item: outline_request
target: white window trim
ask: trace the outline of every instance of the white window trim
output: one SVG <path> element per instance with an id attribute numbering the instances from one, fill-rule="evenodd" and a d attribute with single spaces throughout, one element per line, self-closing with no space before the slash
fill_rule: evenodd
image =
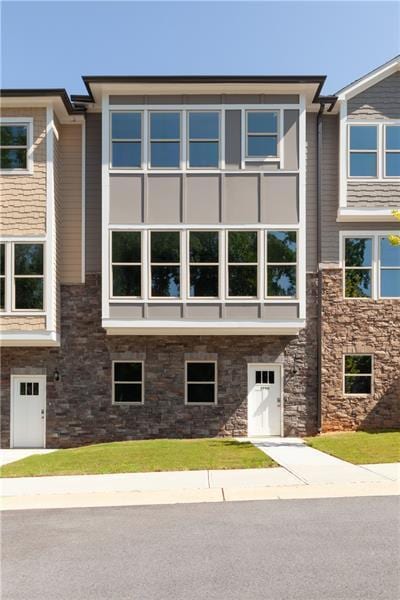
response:
<path id="1" fill-rule="evenodd" d="M 186 253 L 187 259 L 184 268 L 185 278 L 187 282 L 187 290 L 186 297 L 187 301 L 206 301 L 220 299 L 221 295 L 221 263 L 222 265 L 221 256 L 221 236 L 219 231 L 211 227 L 208 229 L 192 229 L 188 230 L 187 235 L 184 235 L 184 239 L 186 246 Z M 198 263 L 190 261 L 190 236 L 191 232 L 198 232 L 200 231 L 211 233 L 216 233 L 218 237 L 218 255 L 219 261 L 212 263 Z M 190 275 L 190 269 L 192 266 L 205 267 L 217 267 L 218 273 L 218 292 L 217 296 L 191 296 L 190 293 L 191 284 Z"/>
<path id="2" fill-rule="evenodd" d="M 225 259 L 224 263 L 225 267 L 225 280 L 226 284 L 225 291 L 225 297 L 227 301 L 233 299 L 237 300 L 239 299 L 256 301 L 260 300 L 260 271 L 262 267 L 260 264 L 260 246 L 262 243 L 260 229 L 250 229 L 249 232 L 255 232 L 257 240 L 257 261 L 249 263 L 244 262 L 236 263 L 229 262 L 229 233 L 238 231 L 242 231 L 234 228 L 227 228 L 225 239 Z M 255 266 L 257 270 L 256 274 L 257 280 L 257 293 L 253 296 L 231 296 L 229 293 L 229 268 L 232 266 Z"/>
<path id="3" fill-rule="evenodd" d="M 131 229 L 127 229 L 123 230 L 119 229 L 110 231 L 109 240 L 109 258 L 110 256 L 109 265 L 110 265 L 109 272 L 109 278 L 110 299 L 113 300 L 115 299 L 127 301 L 143 298 L 143 287 L 144 283 L 143 278 L 143 233 L 141 230 Z M 136 233 L 140 234 L 141 262 L 119 263 L 120 262 L 115 263 L 112 259 L 112 241 L 113 233 L 120 233 L 118 232 Z M 113 265 L 118 266 L 140 266 L 141 271 L 141 296 L 114 296 L 113 291 Z"/>
<path id="4" fill-rule="evenodd" d="M 342 296 L 344 300 L 349 301 L 394 300 L 400 300 L 400 297 L 389 297 L 380 295 L 380 238 L 386 238 L 390 235 L 398 235 L 399 232 L 394 230 L 382 231 L 363 231 L 340 231 L 340 242 L 339 255 L 340 265 L 342 272 Z M 371 296 L 366 298 L 358 297 L 345 297 L 345 238 L 372 238 L 371 292 Z"/>
<path id="5" fill-rule="evenodd" d="M 348 149 L 347 156 L 347 171 L 348 179 L 353 180 L 364 180 L 362 179 L 373 180 L 379 178 L 380 172 L 379 150 L 380 144 L 380 130 L 375 123 L 364 122 L 360 124 L 349 123 L 347 129 L 347 145 Z M 358 150 L 351 149 L 350 144 L 350 137 L 351 127 L 372 127 L 376 128 L 376 149 L 364 149 Z M 375 154 L 376 175 L 366 176 L 365 175 L 359 176 L 351 175 L 351 154 Z"/>
<path id="6" fill-rule="evenodd" d="M 264 277 L 265 279 L 264 288 L 264 295 L 266 299 L 272 299 L 285 302 L 288 300 L 298 300 L 299 296 L 298 286 L 299 272 L 298 247 L 298 239 L 299 237 L 298 230 L 292 228 L 288 229 L 280 229 L 279 231 L 286 233 L 289 232 L 294 232 L 296 235 L 296 263 L 283 262 L 279 263 L 275 262 L 268 262 L 268 233 L 271 228 L 267 228 L 265 231 L 264 249 L 265 257 L 264 269 L 265 273 Z M 268 266 L 288 266 L 295 267 L 296 271 L 296 294 L 293 296 L 268 296 Z"/>
<path id="7" fill-rule="evenodd" d="M 34 170 L 33 151 L 34 151 L 33 144 L 33 117 L 0 117 L 0 125 L 27 125 L 27 167 L 24 169 L 0 169 L 0 175 L 32 175 Z"/>
<path id="8" fill-rule="evenodd" d="M 187 406 L 218 406 L 218 377 L 217 360 L 189 360 L 185 360 L 185 385 L 184 404 Z M 187 377 L 189 363 L 201 363 L 199 364 L 207 363 L 215 365 L 214 376 L 214 381 L 201 382 L 197 382 L 189 381 Z M 214 403 L 198 402 L 188 402 L 188 384 L 197 384 L 201 385 L 206 384 L 214 384 Z"/>
<path id="9" fill-rule="evenodd" d="M 186 143 L 183 145 L 186 146 L 186 155 L 185 166 L 186 170 L 192 170 L 197 171 L 207 169 L 221 169 L 221 153 L 222 149 L 221 145 L 222 133 L 222 120 L 225 116 L 222 110 L 215 110 L 207 109 L 201 110 L 195 109 L 197 110 L 189 110 L 185 111 L 186 135 Z M 207 113 L 213 113 L 218 115 L 218 138 L 190 138 L 190 113 L 202 114 Z M 201 167 L 191 166 L 190 163 L 190 142 L 209 142 L 218 143 L 218 158 L 216 166 Z"/>
<path id="10" fill-rule="evenodd" d="M 183 275 L 183 266 L 184 262 L 183 251 L 185 244 L 183 237 L 183 232 L 177 228 L 170 227 L 172 228 L 161 230 L 155 230 L 151 227 L 148 231 L 148 255 L 147 267 L 148 275 L 148 298 L 160 302 L 176 302 L 185 297 L 186 293 L 184 289 L 186 279 Z M 175 232 L 179 234 L 179 251 L 180 259 L 179 263 L 168 262 L 162 263 L 153 263 L 151 259 L 151 234 L 154 233 L 166 233 Z M 179 296 L 152 296 L 152 266 L 179 266 L 180 288 L 180 292 Z"/>
<path id="11" fill-rule="evenodd" d="M 342 357 L 342 389 L 344 397 L 370 397 L 374 395 L 374 355 L 370 353 L 353 352 L 355 353 L 344 353 Z M 346 374 L 345 367 L 345 360 L 346 356 L 371 356 L 371 373 L 355 374 Z M 346 376 L 352 376 L 357 377 L 366 376 L 371 378 L 371 393 L 345 393 L 345 380 Z"/>
<path id="12" fill-rule="evenodd" d="M 388 237 L 386 236 L 378 235 L 376 243 L 377 251 L 377 258 L 378 266 L 377 264 L 378 276 L 378 295 L 379 299 L 384 300 L 400 300 L 400 296 L 382 296 L 381 291 L 381 278 L 383 270 L 395 270 L 400 271 L 400 265 L 396 266 L 382 266 L 381 261 L 381 240 Z"/>
<path id="13" fill-rule="evenodd" d="M 166 110 L 152 109 L 145 111 L 145 118 L 147 118 L 147 129 L 148 133 L 147 146 L 147 165 L 145 165 L 149 171 L 153 172 L 156 170 L 163 172 L 168 171 L 175 172 L 184 167 L 183 152 L 183 148 L 185 144 L 185 132 L 186 118 L 185 111 L 174 109 L 171 108 Z M 151 137 L 151 115 L 157 113 L 171 113 L 178 114 L 179 120 L 179 138 L 165 138 L 160 139 Z M 152 142 L 159 143 L 179 143 L 179 155 L 178 166 L 174 167 L 175 166 L 152 166 L 151 161 L 151 146 Z M 145 139 L 143 143 L 147 143 Z"/>
<path id="14" fill-rule="evenodd" d="M 386 162 L 387 154 L 400 154 L 400 149 L 396 150 L 386 149 L 386 132 L 388 126 L 397 127 L 400 129 L 400 119 L 395 123 L 385 123 L 383 127 L 383 177 L 385 181 L 393 179 L 400 180 L 400 175 L 396 176 L 390 176 L 386 175 Z"/>
<path id="15" fill-rule="evenodd" d="M 381 121 L 373 120 L 369 121 L 365 120 L 347 119 L 345 123 L 346 128 L 345 147 L 341 143 L 341 149 L 344 153 L 346 168 L 346 178 L 348 182 L 352 181 L 357 182 L 400 182 L 400 176 L 386 176 L 386 126 L 400 126 L 400 119 L 396 120 L 389 120 Z M 377 150 L 366 150 L 358 151 L 350 150 L 350 126 L 373 126 L 377 127 Z M 362 153 L 375 152 L 377 157 L 377 176 L 354 176 L 350 175 L 350 156 L 351 152 L 358 152 Z M 389 151 L 390 152 L 400 152 L 400 151 Z M 346 206 L 345 203 L 340 206 Z"/>
<path id="16" fill-rule="evenodd" d="M 281 162 L 280 153 L 283 136 L 282 134 L 283 130 L 282 122 L 283 118 L 283 111 L 279 109 L 246 109 L 245 114 L 245 154 L 244 158 L 245 162 L 267 163 L 270 162 Z M 253 112 L 267 113 L 265 112 L 274 113 L 277 115 L 277 129 L 276 133 L 267 133 L 249 134 L 248 129 L 248 117 L 249 113 L 255 113 Z M 277 154 L 275 155 L 255 157 L 248 154 L 248 143 L 249 135 L 261 136 L 264 135 L 276 136 L 277 140 Z"/>
<path id="17" fill-rule="evenodd" d="M 143 149 L 144 116 L 143 111 L 139 110 L 127 110 L 124 109 L 120 110 L 110 110 L 109 127 L 109 169 L 113 172 L 117 170 L 126 171 L 140 171 L 143 167 Z M 112 114 L 119 113 L 130 114 L 135 113 L 141 115 L 141 138 L 113 138 L 112 133 Z M 114 166 L 112 162 L 112 155 L 113 142 L 140 142 L 140 165 L 135 167 L 136 166 L 121 167 L 123 166 Z"/>
<path id="18" fill-rule="evenodd" d="M 143 360 L 123 360 L 112 360 L 112 405 L 119 406 L 143 406 L 144 402 L 145 368 Z M 141 381 L 133 382 L 123 382 L 115 381 L 114 374 L 115 371 L 114 366 L 117 363 L 140 363 L 142 366 L 142 377 Z M 115 401 L 115 384 L 128 384 L 130 383 L 140 383 L 142 387 L 141 388 L 141 402 L 119 402 Z"/>

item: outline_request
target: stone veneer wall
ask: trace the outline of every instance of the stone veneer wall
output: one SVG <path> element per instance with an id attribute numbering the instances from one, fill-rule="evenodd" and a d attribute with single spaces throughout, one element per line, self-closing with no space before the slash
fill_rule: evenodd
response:
<path id="1" fill-rule="evenodd" d="M 5 348 L 2 352 L 1 394 L 2 402 L 2 447 L 9 447 L 10 413 L 10 374 L 19 372 L 23 369 L 33 372 L 47 372 L 47 447 L 65 447 L 105 441 L 162 437 L 192 437 L 247 434 L 247 362 L 283 362 L 285 366 L 284 399 L 284 427 L 286 435 L 314 434 L 316 426 L 316 278 L 309 275 L 309 302 L 308 327 L 298 336 L 107 336 L 101 327 L 100 280 L 99 275 L 88 275 L 86 285 L 62 286 L 61 348 Z M 191 358 L 218 359 L 218 406 L 184 406 L 184 361 Z M 145 404 L 137 406 L 111 405 L 111 360 L 130 359 L 145 359 Z M 62 376 L 60 382 L 53 382 L 53 374 L 56 367 Z"/>
<path id="2" fill-rule="evenodd" d="M 322 432 L 361 429 L 374 431 L 382 429 L 400 428 L 400 302 L 396 300 L 344 300 L 342 289 L 342 271 L 338 269 L 327 269 L 323 271 L 322 300 Z M 374 373 L 373 394 L 369 395 L 346 396 L 343 392 L 343 356 L 347 353 L 374 354 Z"/>

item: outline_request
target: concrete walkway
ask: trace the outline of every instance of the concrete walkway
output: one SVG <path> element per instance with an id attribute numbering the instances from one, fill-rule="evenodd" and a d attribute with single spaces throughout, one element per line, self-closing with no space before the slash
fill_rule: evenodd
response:
<path id="1" fill-rule="evenodd" d="M 0 449 L 0 466 L 13 462 L 17 461 L 32 455 L 42 454 L 46 454 L 56 451 L 53 449 Z"/>
<path id="2" fill-rule="evenodd" d="M 377 468 L 354 465 L 309 447 L 300 438 L 250 438 L 251 442 L 258 448 L 295 476 L 305 484 L 323 485 L 330 484 L 377 483 L 392 480 L 395 469 L 384 469 L 378 464 Z"/>

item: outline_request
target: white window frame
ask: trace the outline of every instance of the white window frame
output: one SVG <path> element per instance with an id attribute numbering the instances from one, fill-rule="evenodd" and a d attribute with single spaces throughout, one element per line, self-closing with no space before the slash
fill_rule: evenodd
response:
<path id="1" fill-rule="evenodd" d="M 110 299 L 124 300 L 141 299 L 143 298 L 143 252 L 143 234 L 142 230 L 134 229 L 129 229 L 121 230 L 123 229 L 114 230 L 114 229 L 110 231 L 109 242 L 109 266 L 110 264 L 109 273 L 109 277 Z M 141 280 L 141 296 L 114 296 L 113 291 L 113 266 L 139 266 L 141 270 L 140 280 Z M 141 262 L 131 262 L 127 263 L 113 262 L 112 253 L 112 239 L 114 233 L 140 233 Z"/>
<path id="2" fill-rule="evenodd" d="M 369 231 L 362 230 L 358 231 L 340 231 L 339 257 L 342 274 L 342 298 L 347 301 L 393 300 L 400 301 L 400 297 L 382 297 L 380 294 L 380 238 L 387 238 L 391 235 L 399 235 L 398 231 L 393 230 L 381 231 L 383 230 Z M 372 265 L 371 288 L 372 292 L 370 297 L 363 298 L 354 297 L 354 298 L 345 296 L 345 238 L 372 238 Z"/>
<path id="3" fill-rule="evenodd" d="M 174 228 L 160 230 L 151 228 L 150 230 L 149 228 L 148 243 L 148 298 L 156 301 L 167 302 L 175 302 L 186 296 L 183 292 L 185 283 L 185 277 L 183 277 L 183 271 L 184 257 L 182 256 L 184 244 L 182 238 L 182 231 Z M 179 266 L 180 288 L 180 292 L 179 296 L 152 296 L 152 266 Z M 179 263 L 167 262 L 164 263 L 152 262 L 151 249 L 151 237 L 153 233 L 170 233 L 174 232 L 179 234 L 179 247 L 180 261 Z"/>
<path id="4" fill-rule="evenodd" d="M 109 169 L 113 171 L 117 170 L 126 171 L 137 171 L 142 169 L 143 163 L 143 145 L 144 115 L 142 110 L 111 110 L 109 120 Z M 113 138 L 112 133 L 112 115 L 117 113 L 122 114 L 141 114 L 141 138 Z M 112 151 L 113 147 L 113 142 L 123 142 L 127 143 L 132 142 L 140 142 L 140 162 L 139 166 L 129 166 L 125 167 L 121 166 L 114 166 L 112 161 L 113 153 Z"/>
<path id="5" fill-rule="evenodd" d="M 260 299 L 260 247 L 261 241 L 260 230 L 256 228 L 245 230 L 248 233 L 256 232 L 257 242 L 257 262 L 248 263 L 244 262 L 238 263 L 233 263 L 229 261 L 229 232 L 243 232 L 244 230 L 233 228 L 226 229 L 225 244 L 225 282 L 226 286 L 225 293 L 225 297 L 227 301 L 232 299 L 237 300 L 248 300 L 250 299 L 256 301 Z M 230 266 L 257 266 L 257 291 L 255 296 L 233 296 L 229 295 L 229 270 Z"/>
<path id="6" fill-rule="evenodd" d="M 278 230 L 268 229 L 265 230 L 264 250 L 264 268 L 265 272 L 264 277 L 265 282 L 264 285 L 264 295 L 265 299 L 271 300 L 271 299 L 285 302 L 299 299 L 298 283 L 299 281 L 299 271 L 298 248 L 298 239 L 299 237 L 297 229 L 291 229 L 283 228 Z M 281 263 L 273 262 L 269 262 L 268 257 L 268 233 L 278 232 L 294 232 L 296 236 L 296 263 L 283 262 Z M 296 294 L 293 296 L 268 296 L 268 266 L 294 266 L 296 270 Z"/>
<path id="7" fill-rule="evenodd" d="M 378 178 L 380 174 L 380 162 L 379 158 L 380 138 L 380 131 L 378 125 L 375 123 L 363 122 L 362 124 L 350 122 L 348 125 L 347 134 L 347 146 L 348 150 L 347 155 L 347 175 L 350 180 L 374 180 Z M 374 127 L 376 130 L 376 149 L 372 149 L 352 150 L 350 147 L 350 134 L 351 127 Z M 368 176 L 364 175 L 359 176 L 351 175 L 351 154 L 370 154 L 375 153 L 376 171 L 376 175 L 372 175 Z"/>
<path id="8" fill-rule="evenodd" d="M 283 111 L 280 109 L 265 109 L 259 108 L 249 109 L 249 108 L 245 110 L 245 162 L 255 162 L 259 163 L 268 162 L 280 162 L 280 146 L 282 135 L 282 118 Z M 277 133 L 249 133 L 248 128 L 248 117 L 249 113 L 257 113 L 255 112 L 264 113 L 275 113 L 277 116 Z M 259 156 L 261 157 L 250 156 L 248 152 L 248 142 L 249 136 L 276 136 L 277 144 L 277 155 Z"/>
<path id="9" fill-rule="evenodd" d="M 21 314 L 43 315 L 46 311 L 46 299 L 47 295 L 46 290 L 46 265 L 47 261 L 46 252 L 46 245 L 43 241 L 19 240 L 11 243 L 11 276 L 12 280 L 11 309 L 12 313 Z M 41 245 L 43 248 L 43 275 L 15 275 L 15 245 Z M 27 308 L 20 309 L 16 308 L 16 279 L 42 279 L 43 283 L 43 306 L 41 309 Z"/>
<path id="10" fill-rule="evenodd" d="M 188 230 L 186 238 L 186 246 L 187 266 L 186 270 L 187 292 L 186 297 L 188 301 L 199 301 L 216 300 L 221 298 L 221 238 L 220 231 L 210 228 L 206 228 L 202 229 L 192 229 Z M 190 261 L 190 236 L 193 231 L 194 233 L 201 232 L 216 233 L 218 238 L 218 252 L 219 262 L 215 263 L 198 263 Z M 217 296 L 191 296 L 190 293 L 191 284 L 190 273 L 190 269 L 192 266 L 197 267 L 205 266 L 206 267 L 217 267 L 218 271 L 218 292 Z"/>
<path id="11" fill-rule="evenodd" d="M 377 240 L 378 252 L 378 293 L 379 299 L 386 300 L 400 300 L 400 296 L 382 296 L 381 289 L 381 278 L 383 270 L 396 270 L 400 271 L 400 265 L 396 266 L 382 266 L 381 253 L 381 240 L 387 238 L 387 236 L 379 235 Z"/>
<path id="12" fill-rule="evenodd" d="M 34 165 L 33 156 L 33 117 L 0 117 L 0 125 L 13 126 L 11 125 L 22 126 L 27 126 L 27 146 L 15 146 L 15 148 L 27 148 L 27 161 L 26 168 L 2 169 L 0 167 L 0 175 L 29 175 L 33 174 Z M 5 146 L 5 148 L 11 148 L 11 146 Z"/>
<path id="13" fill-rule="evenodd" d="M 143 406 L 144 404 L 145 368 L 144 360 L 129 359 L 125 359 L 121 360 L 115 359 L 117 360 L 112 360 L 112 405 L 119 406 Z M 115 370 L 114 365 L 117 363 L 140 363 L 142 366 L 142 378 L 140 382 L 124 382 L 116 381 L 114 377 Z M 130 384 L 133 383 L 141 383 L 141 402 L 119 402 L 115 401 L 115 384 Z"/>
<path id="14" fill-rule="evenodd" d="M 3 289 L 4 302 L 4 306 L 1 308 L 0 306 L 0 314 L 4 312 L 6 310 L 7 302 L 7 291 L 6 287 L 7 277 L 6 278 L 7 272 L 7 245 L 4 241 L 0 241 L 0 246 L 3 245 L 4 247 L 4 274 L 0 274 L 0 282 Z"/>
<path id="15" fill-rule="evenodd" d="M 373 299 L 374 293 L 376 274 L 374 267 L 374 245 L 375 247 L 374 239 L 374 235 L 363 235 L 348 235 L 344 236 L 343 241 L 343 280 L 342 284 L 343 298 L 346 300 L 360 300 L 364 301 Z M 371 239 L 371 265 L 368 267 L 360 267 L 346 266 L 346 239 Z M 346 296 L 346 270 L 351 270 L 370 271 L 371 275 L 371 295 L 366 297 L 356 297 Z"/>
<path id="16" fill-rule="evenodd" d="M 343 202 L 343 196 L 346 197 L 347 191 L 345 184 L 350 181 L 357 182 L 373 182 L 378 181 L 399 182 L 400 176 L 386 176 L 386 126 L 400 126 L 400 119 L 380 121 L 374 120 L 369 121 L 357 119 L 350 119 L 343 115 L 343 126 L 345 129 L 344 139 L 340 143 L 340 151 L 344 153 L 344 161 L 342 165 L 345 176 L 343 183 L 344 189 L 341 188 L 341 206 L 344 207 L 347 205 Z M 377 129 L 377 150 L 368 150 L 354 151 L 350 150 L 350 126 L 375 126 Z M 350 176 L 350 152 L 376 152 L 377 156 L 377 176 Z M 341 111 L 345 112 L 344 107 Z M 388 151 L 391 152 L 398 152 L 396 151 Z"/>
<path id="17" fill-rule="evenodd" d="M 185 139 L 183 135 L 183 124 L 186 123 L 185 115 L 181 109 L 175 109 L 171 108 L 167 110 L 161 109 L 150 109 L 147 116 L 148 120 L 147 129 L 148 133 L 147 148 L 147 155 L 148 159 L 147 164 L 147 168 L 152 171 L 156 170 L 165 171 L 179 171 L 182 165 L 183 147 Z M 178 115 L 179 119 L 179 138 L 164 138 L 160 139 L 151 137 L 151 115 L 157 113 L 162 114 L 169 113 Z M 152 159 L 151 146 L 152 142 L 159 143 L 179 143 L 179 157 L 178 166 L 170 167 L 172 166 L 152 166 Z"/>
<path id="18" fill-rule="evenodd" d="M 222 111 L 209 109 L 201 110 L 198 109 L 194 110 L 186 110 L 186 129 L 187 133 L 186 140 L 186 169 L 190 170 L 221 169 L 221 143 L 222 115 Z M 218 114 L 218 138 L 190 138 L 190 114 L 204 114 L 207 113 Z M 198 167 L 190 165 L 190 142 L 217 142 L 218 146 L 218 160 L 216 166 L 212 166 Z"/>
<path id="19" fill-rule="evenodd" d="M 386 148 L 386 135 L 387 127 L 396 127 L 400 129 L 400 120 L 398 120 L 397 123 L 385 123 L 383 127 L 383 177 L 386 179 L 393 179 L 400 180 L 400 175 L 395 175 L 397 176 L 392 175 L 388 176 L 386 173 L 386 162 L 387 154 L 400 154 L 400 149 L 396 150 L 391 150 Z"/>
<path id="20" fill-rule="evenodd" d="M 184 402 L 186 406 L 216 406 L 218 403 L 218 377 L 217 360 L 196 360 L 186 359 L 185 362 L 185 387 Z M 214 384 L 214 403 L 198 402 L 188 402 L 188 384 L 197 384 L 201 385 L 206 384 Z M 214 381 L 195 382 L 188 380 L 188 364 L 197 363 L 203 364 L 206 363 L 210 363 L 215 365 L 214 374 Z"/>
<path id="21" fill-rule="evenodd" d="M 369 397 L 374 395 L 374 354 L 357 352 L 351 353 L 343 353 L 342 362 L 342 385 L 343 395 L 347 397 L 358 397 L 360 396 L 365 397 Z M 345 360 L 347 356 L 367 356 L 371 357 L 371 373 L 355 374 L 346 373 L 345 368 Z M 368 393 L 346 393 L 345 388 L 345 384 L 346 376 L 361 377 L 370 377 L 371 381 L 371 391 Z"/>

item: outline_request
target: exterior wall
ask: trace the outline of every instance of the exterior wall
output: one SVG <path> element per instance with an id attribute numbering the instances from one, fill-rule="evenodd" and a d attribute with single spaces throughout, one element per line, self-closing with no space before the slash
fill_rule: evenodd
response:
<path id="1" fill-rule="evenodd" d="M 13 316 L 0 316 L 0 331 L 12 331 L 16 330 L 23 331 L 43 330 L 46 329 L 46 317 L 42 316 L 32 316 L 17 315 Z"/>
<path id="2" fill-rule="evenodd" d="M 396 72 L 352 98 L 348 102 L 348 119 L 369 119 L 373 120 L 392 119 L 400 119 L 400 105 L 399 101 L 400 93 L 400 72 Z"/>
<path id="3" fill-rule="evenodd" d="M 322 431 L 351 430 L 361 429 L 374 430 L 400 428 L 400 379 L 399 375 L 400 353 L 400 339 L 398 328 L 400 321 L 400 302 L 396 300 L 344 300 L 342 293 L 342 272 L 338 269 L 323 270 L 322 319 Z M 346 396 L 343 392 L 343 357 L 344 353 L 365 353 L 374 355 L 374 371 L 373 394 L 366 396 Z"/>
<path id="4" fill-rule="evenodd" d="M 0 175 L 0 187 L 2 202 L 0 214 L 0 235 L 44 235 L 46 231 L 46 114 L 46 108 L 7 108 L 1 107 L 1 117 L 33 117 L 33 174 Z"/>
<path id="5" fill-rule="evenodd" d="M 317 268 L 317 113 L 308 113 L 306 121 L 306 217 L 306 263 L 307 272 L 316 272 Z"/>
<path id="6" fill-rule="evenodd" d="M 86 125 L 85 182 L 85 262 L 87 273 L 101 272 L 101 165 L 101 148 L 102 144 L 101 123 L 101 114 L 97 114 L 91 113 L 86 115 Z"/>
<path id="7" fill-rule="evenodd" d="M 47 372 L 47 447 L 67 447 L 96 442 L 157 437 L 196 437 L 220 435 L 247 435 L 247 362 L 275 362 L 284 364 L 284 427 L 286 435 L 314 434 L 316 425 L 316 287 L 315 278 L 309 277 L 308 327 L 297 336 L 107 336 L 101 326 L 101 307 L 100 276 L 88 275 L 85 285 L 62 286 L 62 344 L 60 348 L 36 348 L 34 354 L 30 348 L 5 348 L 2 353 L 1 393 L 2 403 L 2 446 L 9 446 L 10 373 L 26 372 Z M 218 360 L 218 406 L 184 406 L 184 359 L 211 359 Z M 145 360 L 145 404 L 140 406 L 116 406 L 111 404 L 111 361 L 120 359 Z M 57 383 L 53 381 L 53 373 L 57 367 L 62 379 Z"/>
<path id="8" fill-rule="evenodd" d="M 347 206 L 355 208 L 371 207 L 391 208 L 400 207 L 400 183 L 394 182 L 383 182 L 381 181 L 372 183 L 348 181 L 347 186 Z"/>

